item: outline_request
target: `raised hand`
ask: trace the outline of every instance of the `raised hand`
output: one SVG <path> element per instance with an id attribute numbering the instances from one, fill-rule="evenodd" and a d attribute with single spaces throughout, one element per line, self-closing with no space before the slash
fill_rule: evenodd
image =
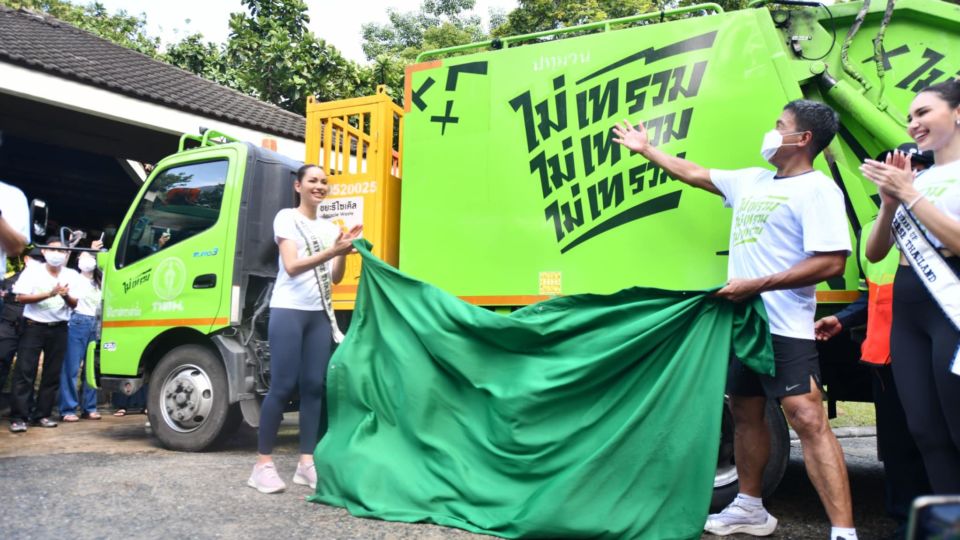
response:
<path id="1" fill-rule="evenodd" d="M 346 232 L 341 231 L 334 243 L 333 250 L 336 255 L 343 255 L 355 252 L 352 243 L 355 240 L 362 234 L 362 225 L 356 225 Z"/>
<path id="2" fill-rule="evenodd" d="M 629 121 L 624 120 L 622 125 L 618 124 L 612 130 L 615 136 L 613 141 L 629 149 L 634 152 L 641 153 L 647 149 L 650 145 L 648 136 L 645 128 L 642 123 L 638 123 L 636 129 Z"/>
<path id="3" fill-rule="evenodd" d="M 898 151 L 888 153 L 885 163 L 868 159 L 861 165 L 860 169 L 864 176 L 876 185 L 883 205 L 896 205 L 913 199 L 918 193 L 913 185 L 914 179 L 914 174 L 911 168 L 911 159 L 909 155 Z"/>

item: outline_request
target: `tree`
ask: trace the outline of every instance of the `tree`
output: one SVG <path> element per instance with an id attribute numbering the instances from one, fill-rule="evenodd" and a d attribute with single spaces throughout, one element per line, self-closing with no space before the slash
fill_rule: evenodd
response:
<path id="1" fill-rule="evenodd" d="M 313 95 L 324 101 L 354 96 L 361 82 L 357 66 L 347 60 L 333 47 L 328 45 L 305 27 L 309 21 L 306 4 L 301 0 L 242 0 L 250 13 L 232 13 L 230 20 L 230 36 L 224 51 L 226 64 L 234 69 L 239 89 L 288 110 L 302 114 L 305 109 L 307 96 Z"/>
<path id="2" fill-rule="evenodd" d="M 202 34 L 192 34 L 185 37 L 178 42 L 169 46 L 161 57 L 163 61 L 191 72 L 203 78 L 234 89 L 241 89 L 236 68 L 228 63 L 225 54 L 225 45 L 211 42 L 204 42 Z"/>
<path id="3" fill-rule="evenodd" d="M 427 50 L 464 44 L 484 40 L 488 34 L 483 28 L 479 15 L 467 13 L 475 6 L 475 0 L 424 0 L 419 11 L 402 13 L 392 8 L 388 9 L 388 24 L 368 23 L 362 26 L 363 50 L 369 61 L 385 55 L 409 62 L 413 62 L 419 53 Z"/>
<path id="4" fill-rule="evenodd" d="M 519 6 L 507 15 L 506 22 L 494 30 L 494 35 L 499 36 L 517 35 L 569 27 L 594 22 L 644 13 L 658 9 L 658 3 L 652 0 L 519 0 Z"/>
<path id="5" fill-rule="evenodd" d="M 144 14 L 132 15 L 123 10 L 111 15 L 101 3 L 95 2 L 80 7 L 63 0 L 0 0 L 0 4 L 16 9 L 23 8 L 49 15 L 122 46 L 135 50 L 154 58 L 158 56 L 160 43 L 159 38 L 149 36 L 146 31 L 146 19 Z"/>

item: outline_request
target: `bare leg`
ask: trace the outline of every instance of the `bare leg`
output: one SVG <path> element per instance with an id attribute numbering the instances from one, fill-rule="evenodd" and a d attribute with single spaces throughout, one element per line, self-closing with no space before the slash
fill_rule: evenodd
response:
<path id="1" fill-rule="evenodd" d="M 836 527 L 853 528 L 853 522 L 851 497 L 848 477 L 842 450 L 828 423 L 826 413 L 823 408 L 821 394 L 811 376 L 811 390 L 808 394 L 783 397 L 781 401 L 788 422 L 798 434 L 801 442 L 806 470 L 819 496 L 832 525 Z"/>
<path id="2" fill-rule="evenodd" d="M 734 443 L 735 459 L 739 480 L 739 491 L 744 494 L 756 497 L 762 497 L 762 483 L 763 473 L 769 458 L 770 436 L 765 420 L 766 397 L 753 397 L 731 396 L 731 408 L 735 423 Z"/>

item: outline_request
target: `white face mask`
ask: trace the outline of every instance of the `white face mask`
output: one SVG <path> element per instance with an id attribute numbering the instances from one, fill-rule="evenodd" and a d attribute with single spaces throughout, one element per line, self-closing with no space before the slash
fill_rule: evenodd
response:
<path id="1" fill-rule="evenodd" d="M 765 133 L 762 143 L 760 152 L 763 158 L 769 162 L 779 149 L 781 146 L 796 146 L 798 143 L 783 143 L 783 137 L 802 133 L 804 131 L 785 134 L 782 134 L 775 129 Z"/>
<path id="2" fill-rule="evenodd" d="M 78 266 L 81 271 L 85 273 L 93 271 L 96 267 L 96 261 L 93 257 L 85 256 L 81 256 L 78 261 Z"/>
<path id="3" fill-rule="evenodd" d="M 56 252 L 45 252 L 44 256 L 46 263 L 54 267 L 59 267 L 63 266 L 66 261 L 67 257 L 66 253 Z"/>

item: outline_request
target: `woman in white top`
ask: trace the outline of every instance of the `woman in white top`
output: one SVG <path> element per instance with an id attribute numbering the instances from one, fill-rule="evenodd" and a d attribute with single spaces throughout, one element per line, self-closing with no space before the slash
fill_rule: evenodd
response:
<path id="1" fill-rule="evenodd" d="M 919 92 L 910 106 L 908 131 L 920 149 L 933 151 L 935 165 L 914 178 L 906 155 L 883 163 L 868 161 L 861 167 L 864 175 L 878 185 L 881 201 L 880 212 L 867 244 L 866 257 L 873 262 L 883 259 L 893 244 L 895 230 L 910 231 L 910 215 L 916 224 L 917 237 L 905 244 L 915 263 L 923 257 L 924 263 L 918 267 L 923 279 L 902 253 L 894 282 L 891 336 L 891 367 L 910 430 L 922 455 L 931 485 L 937 494 L 960 493 L 960 378 L 951 372 L 951 363 L 960 353 L 960 329 L 955 322 L 960 311 L 956 292 L 943 292 L 943 284 L 956 280 L 950 273 L 960 276 L 960 124 L 960 80 L 935 84 Z M 929 264 L 941 258 L 945 264 L 943 278 L 932 284 Z M 922 256 L 919 249 L 928 249 Z"/>
<path id="2" fill-rule="evenodd" d="M 97 390 L 88 386 L 85 376 L 81 376 L 81 394 L 78 404 L 78 388 L 77 379 L 90 342 L 96 339 L 102 294 L 101 287 L 101 278 L 94 256 L 84 251 L 78 258 L 78 266 L 80 274 L 71 285 L 69 295 L 76 299 L 76 306 L 68 323 L 67 348 L 61 372 L 60 389 L 60 415 L 63 422 L 78 422 L 77 407 L 81 406 L 81 417 L 98 420 L 102 417 L 97 411 Z M 91 247 L 98 249 L 102 244 L 95 240 Z"/>
<path id="3" fill-rule="evenodd" d="M 318 215 L 318 207 L 329 191 L 326 174 L 319 166 L 307 164 L 298 170 L 294 188 L 299 199 L 298 207 L 280 210 L 273 221 L 274 237 L 279 249 L 279 270 L 271 298 L 268 334 L 270 349 L 270 387 L 262 405 L 258 435 L 258 459 L 247 484 L 263 493 L 281 492 L 286 486 L 278 474 L 271 457 L 283 411 L 299 384 L 300 412 L 300 458 L 293 482 L 316 488 L 316 474 L 313 461 L 313 451 L 319 440 L 325 381 L 332 343 L 343 339 L 334 317 L 331 300 L 332 283 L 341 281 L 344 271 L 345 257 L 352 249 L 352 241 L 360 236 L 363 227 L 357 226 L 345 233 L 332 223 Z"/>

